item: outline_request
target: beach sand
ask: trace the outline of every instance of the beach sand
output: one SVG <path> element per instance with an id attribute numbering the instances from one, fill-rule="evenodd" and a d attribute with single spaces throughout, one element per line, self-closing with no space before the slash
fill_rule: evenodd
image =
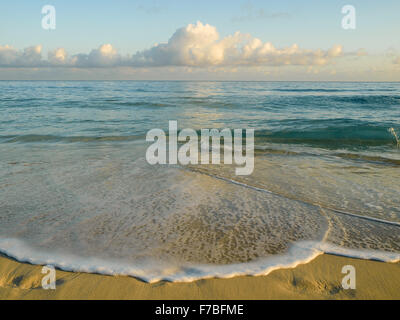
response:
<path id="1" fill-rule="evenodd" d="M 42 267 L 16 261 L 4 256 L 0 256 L 0 299 L 249 299 L 381 299 L 400 299 L 400 263 L 387 263 L 375 261 L 356 259 L 326 254 L 322 254 L 309 263 L 300 265 L 295 268 L 276 270 L 265 276 L 240 276 L 228 279 L 209 279 L 196 281 L 188 283 L 173 283 L 164 281 L 150 284 L 131 277 L 68 272 L 56 270 L 57 285 L 55 290 L 44 290 L 41 286 L 41 280 L 44 275 L 41 272 Z M 356 289 L 343 290 L 341 283 L 344 276 L 341 272 L 343 265 L 353 265 L 356 270 Z"/>

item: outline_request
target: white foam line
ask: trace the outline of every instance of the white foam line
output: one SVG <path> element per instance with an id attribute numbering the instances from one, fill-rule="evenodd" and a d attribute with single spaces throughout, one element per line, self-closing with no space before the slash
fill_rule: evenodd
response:
<path id="1" fill-rule="evenodd" d="M 33 249 L 20 240 L 16 239 L 0 239 L 0 251 L 8 256 L 21 262 L 25 262 L 37 265 L 51 265 L 62 270 L 76 272 L 94 273 L 108 275 L 120 275 L 131 276 L 147 282 L 152 283 L 164 280 L 174 282 L 191 282 L 196 280 L 212 278 L 230 278 L 240 276 L 253 276 L 266 275 L 275 270 L 285 268 L 294 268 L 301 264 L 308 263 L 323 253 L 327 253 L 354 258 L 377 260 L 385 262 L 400 262 L 400 254 L 387 252 L 359 250 L 343 248 L 325 243 L 310 241 L 304 241 L 295 243 L 291 246 L 286 254 L 272 256 L 249 262 L 224 265 L 193 265 L 179 266 L 163 265 L 158 261 L 144 263 L 131 263 L 116 261 L 111 261 L 97 258 L 79 257 L 75 255 L 45 252 L 40 252 Z"/>

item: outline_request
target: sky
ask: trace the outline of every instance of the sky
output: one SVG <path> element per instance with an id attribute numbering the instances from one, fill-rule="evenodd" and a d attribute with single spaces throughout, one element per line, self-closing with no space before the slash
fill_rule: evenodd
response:
<path id="1" fill-rule="evenodd" d="M 40 80 L 64 79 L 85 80 L 121 79 L 144 80 L 259 80 L 362 81 L 400 81 L 400 0 L 355 0 L 349 1 L 317 0 L 248 0 L 242 1 L 212 0 L 155 0 L 139 1 L 117 0 L 109 1 L 45 0 L 0 1 L 0 79 L 5 80 L 35 79 Z M 342 7 L 351 4 L 355 9 L 355 29 L 344 29 L 342 25 Z M 42 25 L 43 14 L 42 7 L 49 4 L 55 8 L 55 29 L 44 29 Z"/>

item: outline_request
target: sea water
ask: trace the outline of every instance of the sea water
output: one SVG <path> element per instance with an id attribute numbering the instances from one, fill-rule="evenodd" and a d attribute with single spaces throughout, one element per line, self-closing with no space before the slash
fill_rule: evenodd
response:
<path id="1" fill-rule="evenodd" d="M 396 137 L 400 131 L 400 83 L 298 82 L 216 82 L 60 81 L 0 81 L 0 251 L 16 259 L 37 264 L 51 264 L 66 270 L 129 275 L 148 281 L 160 280 L 187 281 L 210 277 L 229 277 L 241 274 L 265 274 L 272 270 L 309 261 L 324 252 L 385 261 L 398 261 L 400 256 L 400 151 Z M 237 176 L 233 165 L 149 165 L 146 160 L 146 133 L 153 128 L 168 130 L 168 120 L 176 120 L 180 129 L 255 129 L 255 164 L 250 176 Z"/>

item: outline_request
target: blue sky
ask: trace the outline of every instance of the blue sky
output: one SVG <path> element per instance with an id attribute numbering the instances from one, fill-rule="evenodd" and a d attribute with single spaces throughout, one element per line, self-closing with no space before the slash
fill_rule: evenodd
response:
<path id="1" fill-rule="evenodd" d="M 377 69 L 381 68 L 381 75 L 370 75 L 382 80 L 382 65 L 387 63 L 389 75 L 387 80 L 400 80 L 399 73 L 389 71 L 390 62 L 396 61 L 400 48 L 400 38 L 398 34 L 400 27 L 400 1 L 392 0 L 374 1 L 370 0 L 344 1 L 329 0 L 297 1 L 263 1 L 259 0 L 247 1 L 208 0 L 198 1 L 170 0 L 131 1 L 125 0 L 104 1 L 48 0 L 44 1 L 19 0 L 15 1 L 2 1 L 0 5 L 0 46 L 8 45 L 18 50 L 41 44 L 44 60 L 48 51 L 58 48 L 65 48 L 69 55 L 87 53 L 103 44 L 110 44 L 120 55 L 132 55 L 138 51 L 148 49 L 156 43 L 167 42 L 176 30 L 198 21 L 215 27 L 221 39 L 238 31 L 259 39 L 263 42 L 271 42 L 276 48 L 284 48 L 296 44 L 301 48 L 309 50 L 327 50 L 335 45 L 343 45 L 343 53 L 348 53 L 363 49 L 367 52 L 369 57 L 360 58 L 360 68 L 366 68 L 376 64 Z M 356 8 L 357 26 L 356 30 L 345 30 L 341 28 L 342 6 L 350 3 Z M 53 5 L 56 9 L 56 20 L 57 26 L 55 30 L 43 30 L 41 26 L 41 7 L 47 4 Z M 7 76 L 12 78 L 12 71 L 7 69 Z M 305 74 L 306 67 L 296 72 Z M 206 71 L 197 70 L 204 78 Z M 23 74 L 23 70 L 16 70 L 15 74 Z M 250 73 L 255 73 L 253 68 Z M 295 68 L 288 73 L 293 73 Z M 215 72 L 209 76 L 215 76 Z"/>

